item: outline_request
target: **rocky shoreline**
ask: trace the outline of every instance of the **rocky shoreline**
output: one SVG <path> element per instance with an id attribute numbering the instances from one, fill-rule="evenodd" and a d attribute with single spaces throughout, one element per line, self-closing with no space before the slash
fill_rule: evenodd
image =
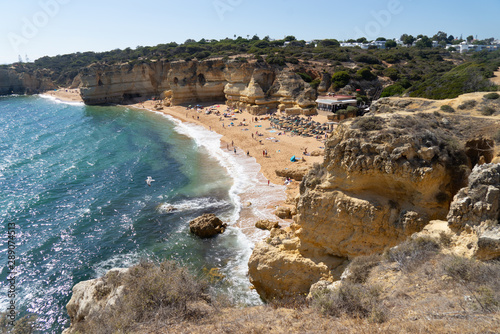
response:
<path id="1" fill-rule="evenodd" d="M 490 131 L 498 126 L 498 117 L 442 114 L 433 102 L 399 99 L 386 99 L 375 104 L 370 115 L 343 122 L 329 138 L 325 144 L 324 156 L 315 164 L 308 160 L 309 170 L 297 189 L 299 194 L 289 196 L 287 203 L 292 220 L 291 226 L 284 228 L 272 228 L 270 237 L 256 245 L 249 263 L 250 282 L 264 300 L 268 301 L 308 294 L 319 286 L 338 285 L 353 259 L 372 254 L 379 254 L 420 235 L 430 235 L 439 239 L 446 238 L 447 251 L 462 256 L 484 260 L 497 259 L 500 255 L 500 184 L 499 153 Z M 191 119 L 219 132 L 220 122 L 203 115 L 201 121 L 182 109 L 168 109 L 169 105 L 181 103 L 192 94 L 199 100 L 210 99 L 219 96 L 231 105 L 245 109 L 249 116 L 264 113 L 268 106 L 290 112 L 297 107 L 299 113 L 309 113 L 305 103 L 301 104 L 302 95 L 291 95 L 294 79 L 289 77 L 285 86 L 277 74 L 268 88 L 274 92 L 287 85 L 287 94 L 268 94 L 265 102 L 260 100 L 264 70 L 240 76 L 238 90 L 234 88 L 237 81 L 229 82 L 226 77 L 215 85 L 215 77 L 228 71 L 220 68 L 203 85 L 187 80 L 187 85 L 180 85 L 171 72 L 159 81 L 151 80 L 144 68 L 125 73 L 115 73 L 104 82 L 101 77 L 93 84 L 84 77 L 79 78 L 88 87 L 81 92 L 85 102 L 101 102 L 99 93 L 108 96 L 109 90 L 123 91 L 128 84 L 123 78 L 135 75 L 143 76 L 137 82 L 164 82 L 163 86 L 156 85 L 153 93 L 162 96 L 160 108 L 185 121 Z M 257 155 L 261 145 L 248 145 L 246 137 L 237 138 L 238 147 L 256 149 Z M 79 304 L 83 298 L 92 305 L 92 298 L 75 292 L 70 304 Z M 279 181 L 284 176 L 269 176 L 269 169 L 266 177 Z M 148 107 L 154 109 L 159 104 L 151 100 Z M 444 104 L 459 105 L 454 101 L 444 101 Z M 95 80 L 95 74 L 89 74 L 89 80 Z M 226 143 L 232 137 L 227 133 Z"/>

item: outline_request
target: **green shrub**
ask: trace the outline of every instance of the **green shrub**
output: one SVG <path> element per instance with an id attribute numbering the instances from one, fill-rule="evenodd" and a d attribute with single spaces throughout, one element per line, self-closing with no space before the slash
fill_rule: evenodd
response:
<path id="1" fill-rule="evenodd" d="M 305 82 L 309 83 L 313 81 L 312 77 L 306 73 L 297 72 L 296 74 L 300 76 Z"/>
<path id="2" fill-rule="evenodd" d="M 434 239 L 423 237 L 418 237 L 418 238 L 405 241 L 401 244 L 386 251 L 384 255 L 388 262 L 396 262 L 399 270 L 410 272 L 415 269 L 421 264 L 437 253 L 440 248 L 439 243 Z"/>
<path id="3" fill-rule="evenodd" d="M 449 113 L 453 113 L 455 112 L 454 108 L 448 105 L 443 105 L 440 107 L 441 111 Z"/>
<path id="4" fill-rule="evenodd" d="M 322 81 L 318 78 L 310 82 L 310 86 L 314 89 L 317 89 L 318 85 L 319 86 L 321 82 Z"/>
<path id="5" fill-rule="evenodd" d="M 497 93 L 490 93 L 483 96 L 484 100 L 485 99 L 495 100 L 499 98 L 500 98 L 500 95 Z"/>
<path id="6" fill-rule="evenodd" d="M 334 89 L 337 89 L 345 87 L 349 82 L 351 78 L 348 72 L 344 71 L 340 71 L 335 73 L 334 73 L 332 77 L 332 85 Z"/>
<path id="7" fill-rule="evenodd" d="M 474 100 L 468 100 L 466 101 L 465 101 L 457 107 L 461 110 L 466 110 L 473 109 L 477 104 L 478 103 Z"/>
<path id="8" fill-rule="evenodd" d="M 399 79 L 400 78 L 400 74 L 398 70 L 396 68 L 392 67 L 388 68 L 387 67 L 384 71 L 383 69 L 383 74 L 388 77 L 392 80 L 395 81 Z"/>
<path id="9" fill-rule="evenodd" d="M 368 64 L 379 64 L 381 63 L 379 59 L 373 56 L 365 54 L 361 54 L 363 55 L 360 55 L 353 57 L 353 60 L 357 62 L 360 62 Z"/>
<path id="10" fill-rule="evenodd" d="M 347 109 L 346 109 L 348 113 L 352 113 L 352 114 L 356 115 L 359 110 L 359 108 L 352 106 L 347 106 Z"/>
<path id="11" fill-rule="evenodd" d="M 484 106 L 481 110 L 481 114 L 485 116 L 489 116 L 493 115 L 496 111 L 495 109 L 489 106 Z"/>
<path id="12" fill-rule="evenodd" d="M 398 84 L 394 84 L 387 87 L 382 91 L 381 97 L 399 96 L 403 94 L 405 90 L 402 86 Z"/>
<path id="13" fill-rule="evenodd" d="M 367 68 L 365 68 L 358 70 L 357 73 L 356 73 L 359 78 L 368 81 L 372 81 L 378 78 L 377 77 L 377 76 L 371 72 L 371 70 Z"/>
<path id="14" fill-rule="evenodd" d="M 271 55 L 266 58 L 266 62 L 269 64 L 273 65 L 284 66 L 286 63 L 285 58 L 281 55 Z"/>
<path id="15" fill-rule="evenodd" d="M 422 97 L 432 99 L 442 99 L 455 98 L 461 94 L 479 91 L 491 91 L 492 85 L 486 75 L 485 65 L 477 63 L 468 62 L 450 69 L 441 68 L 443 69 L 436 68 L 434 73 L 426 73 L 424 79 L 419 82 L 413 86 L 410 96 L 415 97 Z M 441 66 L 444 62 L 435 62 Z"/>

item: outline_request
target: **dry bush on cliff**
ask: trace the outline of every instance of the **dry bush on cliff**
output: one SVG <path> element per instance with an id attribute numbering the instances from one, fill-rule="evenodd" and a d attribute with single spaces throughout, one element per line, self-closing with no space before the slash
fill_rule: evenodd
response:
<path id="1" fill-rule="evenodd" d="M 458 284 L 471 294 L 471 298 L 475 300 L 482 311 L 491 312 L 500 310 L 500 263 L 497 261 L 486 263 L 471 259 L 455 256 L 447 256 L 441 263 L 441 267 L 445 274 L 450 276 L 455 284 Z"/>
<path id="2" fill-rule="evenodd" d="M 347 276 L 346 280 L 347 280 L 353 283 L 365 283 L 370 273 L 373 268 L 380 264 L 381 260 L 381 256 L 377 254 L 372 254 L 374 255 L 362 256 L 357 257 L 349 264 L 348 269 L 349 274 Z"/>
<path id="3" fill-rule="evenodd" d="M 424 238 L 418 238 L 407 242 L 391 253 L 399 260 L 404 256 L 405 260 L 415 264 L 411 270 L 398 270 L 399 264 L 376 256 L 367 256 L 355 260 L 350 264 L 351 277 L 344 280 L 337 290 L 320 292 L 309 305 L 302 297 L 292 300 L 255 307 L 236 308 L 225 305 L 214 307 L 217 302 L 213 298 L 207 302 L 206 285 L 193 278 L 184 268 L 169 262 L 156 267 L 150 263 L 141 263 L 123 277 L 113 275 L 107 278 L 107 284 L 125 287 L 126 293 L 114 309 L 91 319 L 85 319 L 73 333 L 230 333 L 321 333 L 334 332 L 357 333 L 495 333 L 500 326 L 499 302 L 500 280 L 500 264 L 496 262 L 486 263 L 437 253 L 435 241 Z M 371 272 L 364 277 L 363 270 Z"/>
<path id="4" fill-rule="evenodd" d="M 353 122 L 353 127 L 359 129 L 363 131 L 373 131 L 380 130 L 382 129 L 385 122 L 383 118 L 375 116 L 371 116 L 369 117 L 364 117 L 356 118 Z"/>
<path id="5" fill-rule="evenodd" d="M 312 305 L 324 314 L 339 317 L 343 315 L 347 315 L 351 317 L 368 318 L 371 322 L 381 323 L 385 321 L 387 311 L 380 302 L 380 294 L 381 290 L 378 286 L 365 284 L 358 284 L 345 281 L 336 289 L 332 291 L 326 290 L 314 296 Z"/>
<path id="6" fill-rule="evenodd" d="M 428 260 L 431 256 L 436 255 L 440 248 L 439 243 L 431 238 L 420 237 L 413 240 L 409 240 L 399 245 L 388 250 L 384 255 L 388 262 L 396 262 L 398 270 L 409 271 L 415 270 L 419 265 Z"/>
<path id="7" fill-rule="evenodd" d="M 458 106 L 458 109 L 463 110 L 468 110 L 472 109 L 477 105 L 477 101 L 473 100 L 466 100 Z"/>
<path id="8" fill-rule="evenodd" d="M 151 262 L 143 262 L 133 267 L 119 280 L 113 275 L 104 278 L 109 286 L 123 286 L 123 292 L 116 302 L 115 307 L 107 308 L 102 313 L 93 316 L 75 325 L 75 332 L 88 333 L 124 333 L 133 332 L 142 324 L 147 324 L 156 328 L 163 327 L 176 322 L 188 319 L 192 321 L 201 318 L 211 311 L 210 298 L 207 294 L 208 286 L 204 281 L 196 278 L 185 268 L 172 261 L 166 261 L 157 266 Z M 104 298 L 106 290 L 100 290 L 104 295 L 95 298 Z"/>

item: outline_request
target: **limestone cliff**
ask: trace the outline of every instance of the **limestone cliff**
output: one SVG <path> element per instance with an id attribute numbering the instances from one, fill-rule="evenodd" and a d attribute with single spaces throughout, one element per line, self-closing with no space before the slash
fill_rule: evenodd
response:
<path id="1" fill-rule="evenodd" d="M 71 327 L 62 332 L 68 334 L 78 332 L 73 329 L 78 324 L 85 322 L 86 318 L 97 316 L 114 307 L 120 297 L 123 293 L 123 276 L 127 274 L 130 269 L 123 269 L 119 268 L 110 270 L 104 277 L 80 282 L 73 287 L 71 299 L 66 306 L 71 322 Z M 122 284 L 113 284 L 117 282 Z"/>
<path id="2" fill-rule="evenodd" d="M 56 88 L 50 77 L 49 71 L 45 70 L 37 70 L 33 72 L 20 69 L 19 70 L 14 67 L 4 69 L 0 69 L 0 95 L 21 94 L 34 94 Z"/>
<path id="3" fill-rule="evenodd" d="M 341 125 L 326 143 L 324 165 L 313 168 L 301 183 L 301 193 L 292 227 L 293 233 L 285 238 L 281 235 L 257 246 L 249 261 L 250 279 L 263 298 L 282 297 L 307 292 L 312 281 L 320 278 L 334 280 L 339 278 L 339 263 L 354 257 L 382 251 L 403 241 L 410 235 L 423 229 L 431 219 L 445 219 L 454 194 L 465 184 L 471 163 L 453 132 L 460 122 L 447 120 L 431 114 L 423 114 L 413 116 L 387 115 L 383 117 L 364 117 Z M 300 282 L 290 281 L 291 275 L 296 280 L 309 276 Z M 264 270 L 272 264 L 277 270 Z M 298 267 L 294 263 L 305 264 Z"/>
<path id="4" fill-rule="evenodd" d="M 457 246 L 467 251 L 464 255 L 473 256 L 484 260 L 488 260 L 500 257 L 500 164 L 484 164 L 486 165 L 476 166 L 469 177 L 469 182 L 468 186 L 461 189 L 456 195 L 451 205 L 449 213 L 447 217 L 450 229 L 455 233 Z"/>
<path id="5" fill-rule="evenodd" d="M 86 104 L 96 104 L 123 103 L 131 100 L 158 97 L 167 99 L 167 103 L 174 105 L 186 103 L 218 101 L 226 100 L 229 105 L 248 110 L 254 114 L 262 114 L 277 108 L 305 114 L 314 113 L 316 92 L 296 74 L 290 71 L 278 69 L 262 62 L 243 62 L 236 60 L 224 60 L 220 60 L 166 62 L 160 61 L 135 65 L 126 64 L 109 66 L 96 64 L 86 68 L 80 73 L 81 91 L 82 97 Z"/>

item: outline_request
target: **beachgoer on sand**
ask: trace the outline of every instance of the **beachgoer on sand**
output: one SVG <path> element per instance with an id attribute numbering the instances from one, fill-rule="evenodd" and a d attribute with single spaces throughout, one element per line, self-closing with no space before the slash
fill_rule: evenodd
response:
<path id="1" fill-rule="evenodd" d="M 236 155 L 236 148 L 234 148 L 234 152 Z"/>

